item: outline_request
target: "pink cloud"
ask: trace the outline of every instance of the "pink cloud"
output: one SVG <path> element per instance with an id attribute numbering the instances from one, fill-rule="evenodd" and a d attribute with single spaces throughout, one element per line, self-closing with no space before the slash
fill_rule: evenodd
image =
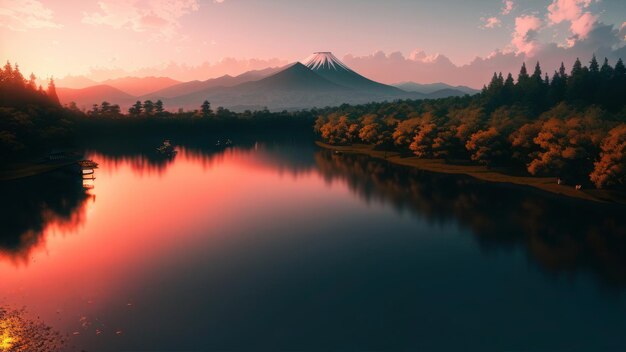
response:
<path id="1" fill-rule="evenodd" d="M 534 56 L 537 50 L 539 45 L 536 39 L 537 31 L 542 27 L 542 20 L 533 15 L 525 15 L 516 18 L 515 23 L 515 29 L 513 33 L 513 37 L 511 43 L 516 53 L 518 54 L 522 53 L 528 56 Z"/>
<path id="2" fill-rule="evenodd" d="M 514 7 L 514 2 L 511 0 L 504 0 L 503 3 L 503 9 L 502 7 L 501 13 L 502 15 L 506 15 L 510 14 Z"/>
<path id="3" fill-rule="evenodd" d="M 171 39 L 176 33 L 176 29 L 180 26 L 179 19 L 183 16 L 199 9 L 198 0 L 156 0 L 146 3 L 135 0 L 104 0 L 98 2 L 100 10 L 96 12 L 83 14 L 82 22 L 87 24 L 96 25 L 106 25 L 115 28 L 126 28 L 138 32 L 150 32 L 166 38 Z"/>
<path id="4" fill-rule="evenodd" d="M 54 21 L 52 10 L 44 6 L 40 1 L 34 0 L 0 0 L 0 25 L 15 31 L 23 31 L 29 29 L 54 28 L 61 28 L 62 26 Z"/>
<path id="5" fill-rule="evenodd" d="M 597 22 L 598 16 L 584 10 L 589 7 L 594 0 L 554 0 L 553 3 L 548 6 L 548 18 L 551 24 L 558 24 L 562 22 L 570 22 L 570 26 L 569 29 L 572 36 L 567 40 L 569 46 L 573 45 L 577 40 L 585 39 L 594 27 Z"/>
<path id="6" fill-rule="evenodd" d="M 498 27 L 502 26 L 501 25 L 501 20 L 496 17 L 490 17 L 488 18 L 482 18 L 482 19 L 484 23 L 482 27 L 482 28 L 486 28 L 490 29 Z"/>
<path id="7" fill-rule="evenodd" d="M 572 21 L 580 17 L 582 13 L 582 10 L 590 5 L 592 1 L 590 0 L 554 0 L 553 3 L 548 6 L 548 17 L 552 24 L 556 24 L 560 23 L 564 21 Z"/>
<path id="8" fill-rule="evenodd" d="M 583 14 L 579 17 L 571 22 L 570 30 L 577 38 L 581 39 L 585 39 L 593 28 L 598 18 L 597 16 L 587 12 Z"/>

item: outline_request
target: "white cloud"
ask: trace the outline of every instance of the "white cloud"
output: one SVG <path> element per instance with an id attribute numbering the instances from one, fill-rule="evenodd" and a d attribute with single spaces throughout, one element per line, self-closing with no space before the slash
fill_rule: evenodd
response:
<path id="1" fill-rule="evenodd" d="M 141 2 L 137 0 L 104 0 L 98 2 L 100 9 L 98 12 L 88 13 L 84 13 L 82 21 L 84 23 L 94 25 L 106 25 L 116 28 L 127 28 L 137 32 L 149 32 L 170 39 L 176 34 L 176 30 L 180 25 L 179 19 L 183 16 L 199 9 L 198 0 L 155 0 L 148 2 Z"/>
<path id="2" fill-rule="evenodd" d="M 15 31 L 21 31 L 29 29 L 52 28 L 59 28 L 63 26 L 54 21 L 52 10 L 44 6 L 40 1 L 34 0 L 0 0 L 0 25 Z"/>

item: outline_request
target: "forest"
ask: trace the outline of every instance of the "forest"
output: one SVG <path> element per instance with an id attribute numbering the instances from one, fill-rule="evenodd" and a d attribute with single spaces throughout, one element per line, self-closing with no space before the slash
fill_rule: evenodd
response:
<path id="1" fill-rule="evenodd" d="M 75 132 L 76 122 L 80 114 L 64 108 L 60 105 L 52 79 L 46 90 L 36 84 L 37 79 L 32 73 L 28 80 L 23 77 L 18 65 L 13 66 L 7 62 L 5 66 L 0 69 L 0 160 L 20 158 L 22 155 L 52 148 L 66 146 L 70 141 Z"/>
<path id="2" fill-rule="evenodd" d="M 542 73 L 540 63 L 536 64 L 533 73 L 529 74 L 524 63 L 515 81 L 510 73 L 504 78 L 501 73 L 494 73 L 492 80 L 478 95 L 433 100 L 374 103 L 356 106 L 343 106 L 325 111 L 315 122 L 314 130 L 324 142 L 336 145 L 359 143 L 372 144 L 379 150 L 392 150 L 422 158 L 443 159 L 449 162 L 470 162 L 492 167 L 505 167 L 513 172 L 539 176 L 553 176 L 563 183 L 594 186 L 598 188 L 626 188 L 626 69 L 621 59 L 612 67 L 606 58 L 601 66 L 594 56 L 587 67 L 577 60 L 568 74 L 563 64 L 551 77 Z"/>
<path id="3" fill-rule="evenodd" d="M 323 108 L 292 112 L 248 111 L 236 113 L 220 107 L 214 110 L 206 100 L 194 111 L 167 111 L 161 101 L 138 101 L 125 113 L 118 105 L 105 101 L 81 112 L 73 102 L 64 107 L 59 103 L 53 79 L 49 81 L 47 89 L 37 85 L 37 78 L 32 74 L 26 80 L 17 65 L 6 64 L 0 71 L 0 160 L 11 161 L 43 153 L 54 149 L 74 146 L 77 138 L 134 136 L 140 134 L 166 135 L 170 133 L 228 133 L 232 131 L 287 131 L 307 129 L 314 123 L 314 130 L 326 143 L 338 145 L 361 143 L 374 145 L 376 149 L 395 151 L 421 158 L 443 159 L 449 162 L 470 162 L 492 167 L 505 167 L 514 172 L 540 176 L 552 176 L 565 183 L 591 185 L 600 188 L 626 188 L 626 69 L 621 59 L 611 66 L 606 58 L 601 66 L 594 56 L 586 67 L 578 59 L 568 73 L 563 65 L 550 76 L 543 73 L 538 62 L 531 74 L 522 66 L 516 80 L 510 73 L 505 77 L 500 73 L 494 73 L 490 83 L 478 95 L 430 100 L 407 100 Z"/>

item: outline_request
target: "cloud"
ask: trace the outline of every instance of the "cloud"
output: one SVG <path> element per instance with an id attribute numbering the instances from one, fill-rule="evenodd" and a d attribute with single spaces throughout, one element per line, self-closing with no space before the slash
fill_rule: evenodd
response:
<path id="1" fill-rule="evenodd" d="M 511 0 L 504 0 L 503 3 L 503 9 L 502 7 L 501 13 L 502 15 L 506 15 L 510 14 L 514 7 L 514 2 Z"/>
<path id="2" fill-rule="evenodd" d="M 99 7 L 99 11 L 90 13 L 83 13 L 82 22 L 91 25 L 103 25 L 110 26 L 114 28 L 126 28 L 138 32 L 148 32 L 167 39 L 171 39 L 176 34 L 176 30 L 180 25 L 179 19 L 186 14 L 199 10 L 198 0 L 155 0 L 148 2 L 141 2 L 138 0 L 104 0 L 98 2 Z"/>
<path id="3" fill-rule="evenodd" d="M 591 4 L 592 0 L 554 0 L 553 3 L 548 6 L 548 17 L 550 21 L 554 24 L 560 23 L 564 21 L 572 21 L 580 17 L 582 13 L 583 8 L 587 8 Z"/>
<path id="4" fill-rule="evenodd" d="M 587 12 L 583 14 L 575 20 L 572 20 L 570 28 L 573 35 L 580 39 L 585 39 L 591 31 L 596 23 L 598 18 L 597 16 Z"/>
<path id="5" fill-rule="evenodd" d="M 34 0 L 0 0 L 0 26 L 8 28 L 15 31 L 23 31 L 29 29 L 54 28 L 61 28 L 62 26 L 54 21 L 52 10 L 44 6 L 40 1 Z"/>
<path id="6" fill-rule="evenodd" d="M 511 43 L 516 53 L 518 54 L 522 53 L 528 56 L 533 56 L 537 50 L 539 45 L 536 39 L 538 31 L 542 27 L 542 23 L 541 19 L 533 15 L 526 15 L 515 18 L 515 29 L 513 33 Z"/>
<path id="7" fill-rule="evenodd" d="M 585 39 L 597 23 L 598 17 L 590 12 L 585 10 L 590 6 L 593 0 L 554 0 L 548 7 L 548 16 L 547 14 L 550 26 L 564 22 L 569 22 L 570 37 L 567 40 L 568 46 L 574 45 L 577 40 Z"/>
<path id="8" fill-rule="evenodd" d="M 487 18 L 482 18 L 480 19 L 484 22 L 481 28 L 488 29 L 496 28 L 501 26 L 501 20 L 496 17 L 491 17 Z"/>
<path id="9" fill-rule="evenodd" d="M 346 64 L 356 71 L 372 79 L 386 83 L 395 83 L 405 81 L 413 81 L 421 83 L 443 82 L 454 85 L 467 85 L 478 89 L 490 79 L 494 72 L 502 72 L 505 76 L 509 71 L 516 77 L 522 63 L 533 66 L 535 62 L 539 61 L 544 72 L 550 74 L 559 67 L 562 61 L 569 70 L 578 56 L 584 62 L 590 60 L 594 52 L 600 61 L 606 56 L 613 65 L 619 57 L 626 58 L 626 46 L 624 42 L 625 26 L 620 29 L 614 26 L 600 23 L 596 23 L 585 39 L 579 39 L 570 47 L 559 46 L 555 43 L 539 43 L 536 38 L 531 40 L 534 44 L 531 56 L 524 51 L 517 52 L 513 50 L 497 50 L 486 57 L 478 57 L 466 65 L 456 65 L 444 55 L 439 54 L 431 55 L 419 49 L 415 50 L 407 57 L 398 52 L 389 54 L 379 51 L 371 55 L 359 56 L 347 55 L 342 59 Z M 534 19 L 520 20 L 519 33 L 528 33 L 537 29 L 541 22 Z"/>

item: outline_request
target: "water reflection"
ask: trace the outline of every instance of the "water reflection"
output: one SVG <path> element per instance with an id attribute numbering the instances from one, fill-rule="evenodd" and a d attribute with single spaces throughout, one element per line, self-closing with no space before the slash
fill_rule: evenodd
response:
<path id="1" fill-rule="evenodd" d="M 591 272 L 604 286 L 624 288 L 624 223 L 615 208 L 552 197 L 525 189 L 476 182 L 469 178 L 429 174 L 354 155 L 338 156 L 316 148 L 309 137 L 292 136 L 263 140 L 232 137 L 235 147 L 216 151 L 210 138 L 187 139 L 170 137 L 180 150 L 175 159 L 161 161 L 150 155 L 163 138 L 88 145 L 86 157 L 100 163 L 94 189 L 86 192 L 76 174 L 53 175 L 2 185 L 2 194 L 11 197 L 3 205 L 3 256 L 20 263 L 34 257 L 28 266 L 7 265 L 0 257 L 0 306 L 25 307 L 68 338 L 74 350 L 207 350 L 242 349 L 322 350 L 329 349 L 429 350 L 490 349 L 513 350 L 545 349 L 568 350 L 594 345 L 623 351 L 624 296 L 596 290 L 597 283 L 578 274 Z M 556 277 L 577 276 L 573 284 L 544 278 L 537 268 Z M 57 233 L 73 233 L 61 238 Z"/>
<path id="2" fill-rule="evenodd" d="M 77 228 L 85 219 L 86 202 L 90 199 L 94 201 L 94 197 L 88 193 L 83 185 L 83 180 L 76 170 L 61 170 L 43 175 L 12 181 L 0 182 L 0 193 L 3 197 L 0 206 L 0 222 L 1 226 L 0 243 L 0 259 L 4 257 L 15 264 L 27 264 L 29 260 L 29 253 L 35 248 L 42 245 L 45 241 L 44 235 L 46 228 L 55 227 L 64 232 L 70 232 Z"/>
<path id="3" fill-rule="evenodd" d="M 535 190 L 511 186 L 484 183 L 467 177 L 435 174 L 393 165 L 382 160 L 356 155 L 336 155 L 326 151 L 317 151 L 315 158 L 320 171 L 327 181 L 339 179 L 347 183 L 351 190 L 368 202 L 379 201 L 392 204 L 399 211 L 409 211 L 434 223 L 444 224 L 452 220 L 469 229 L 484 250 L 510 250 L 520 246 L 525 249 L 529 257 L 550 275 L 570 275 L 581 272 L 590 272 L 605 286 L 615 288 L 626 286 L 626 220 L 624 207 L 590 203 L 553 196 Z"/>

